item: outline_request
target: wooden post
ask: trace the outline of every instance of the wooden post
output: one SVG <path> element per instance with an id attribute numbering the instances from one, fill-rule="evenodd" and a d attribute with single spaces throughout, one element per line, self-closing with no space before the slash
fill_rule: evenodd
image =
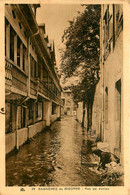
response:
<path id="1" fill-rule="evenodd" d="M 35 103 L 33 103 L 33 124 L 35 124 L 35 117 L 36 119 L 35 115 L 35 111 L 36 111 L 35 107 Z"/>
<path id="2" fill-rule="evenodd" d="M 30 80 L 31 76 L 30 73 L 31 75 L 30 70 L 30 38 L 28 38 L 27 43 L 27 61 L 28 67 L 26 68 L 29 68 L 25 70 L 27 70 L 28 77 L 27 84 L 28 93 L 28 96 L 30 96 Z"/>
<path id="3" fill-rule="evenodd" d="M 10 57 L 10 24 L 7 24 L 6 29 L 6 55 L 9 59 Z"/>
<path id="4" fill-rule="evenodd" d="M 19 110 L 19 106 L 17 106 L 16 113 L 16 130 L 15 134 L 16 138 L 16 142 L 15 146 L 16 144 L 16 149 L 19 149 L 18 144 L 18 139 L 17 135 L 18 127 L 18 120 Z"/>

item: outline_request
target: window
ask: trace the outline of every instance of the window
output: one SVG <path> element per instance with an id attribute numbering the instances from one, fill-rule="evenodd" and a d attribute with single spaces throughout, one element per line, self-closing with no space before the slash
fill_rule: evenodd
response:
<path id="1" fill-rule="evenodd" d="M 20 68 L 20 52 L 21 48 L 20 50 L 21 42 L 21 41 L 19 37 L 17 35 L 17 64 Z"/>
<path id="2" fill-rule="evenodd" d="M 42 58 L 38 56 L 38 76 L 41 80 L 41 74 L 42 70 L 41 69 L 43 62 Z"/>
<path id="3" fill-rule="evenodd" d="M 43 67 L 43 82 L 47 84 L 48 82 L 48 74 L 47 70 Z"/>
<path id="4" fill-rule="evenodd" d="M 25 108 L 20 106 L 18 106 L 18 111 L 17 109 L 18 113 L 18 129 L 24 128 L 25 126 L 26 112 Z"/>
<path id="5" fill-rule="evenodd" d="M 52 89 L 52 80 L 50 76 L 48 76 L 49 88 L 50 89 Z"/>
<path id="6" fill-rule="evenodd" d="M 30 56 L 30 67 L 31 71 L 30 69 L 31 73 L 31 77 L 33 77 L 33 59 L 31 55 Z"/>
<path id="7" fill-rule="evenodd" d="M 22 68 L 25 72 L 26 64 L 26 48 L 23 44 L 23 64 Z"/>
<path id="8" fill-rule="evenodd" d="M 56 106 L 52 101 L 52 115 L 54 115 L 56 111 Z"/>
<path id="9" fill-rule="evenodd" d="M 37 65 L 35 59 L 34 62 L 34 77 L 37 77 Z"/>
<path id="10" fill-rule="evenodd" d="M 12 10 L 12 14 L 14 19 L 16 19 L 16 16 L 14 10 Z"/>
<path id="11" fill-rule="evenodd" d="M 55 85 L 52 81 L 52 90 L 54 94 L 55 92 Z"/>
<path id="12" fill-rule="evenodd" d="M 31 73 L 31 77 L 36 77 L 37 73 L 36 62 L 32 56 L 30 54 L 30 61 Z"/>
<path id="13" fill-rule="evenodd" d="M 36 111 L 35 109 L 36 113 L 36 118 L 38 118 L 38 102 L 36 102 Z"/>
<path id="14" fill-rule="evenodd" d="M 53 91 L 56 96 L 57 94 L 57 88 L 55 84 L 53 82 Z"/>
<path id="15" fill-rule="evenodd" d="M 21 30 L 22 28 L 21 23 L 19 21 L 19 26 Z"/>
<path id="16" fill-rule="evenodd" d="M 33 104 L 29 104 L 28 109 L 28 116 L 29 120 L 33 119 Z"/>
<path id="17" fill-rule="evenodd" d="M 14 60 L 14 42 L 15 32 L 11 26 L 10 27 L 10 58 L 13 62 Z"/>
<path id="18" fill-rule="evenodd" d="M 41 120 L 42 120 L 42 115 L 43 111 L 42 110 L 43 106 L 42 102 L 36 102 L 36 119 Z"/>
<path id="19" fill-rule="evenodd" d="M 21 128 L 24 128 L 25 126 L 25 122 L 26 118 L 25 115 L 26 111 L 24 107 L 21 107 Z"/>

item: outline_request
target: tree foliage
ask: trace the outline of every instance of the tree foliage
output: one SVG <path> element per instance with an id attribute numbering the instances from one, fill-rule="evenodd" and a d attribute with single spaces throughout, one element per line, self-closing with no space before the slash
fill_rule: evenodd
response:
<path id="1" fill-rule="evenodd" d="M 83 5 L 81 6 L 85 6 L 84 12 L 77 15 L 77 16 L 73 21 L 69 21 L 69 28 L 65 29 L 64 33 L 62 37 L 62 40 L 65 45 L 65 48 L 62 52 L 61 57 L 61 66 L 62 72 L 64 76 L 65 81 L 69 78 L 75 77 L 79 77 L 79 81 L 76 85 L 70 84 L 72 85 L 68 86 L 72 90 L 75 102 L 81 101 L 87 98 L 88 95 L 90 95 L 99 79 L 99 64 L 100 46 L 99 39 L 100 39 L 99 35 L 100 23 L 100 5 Z"/>

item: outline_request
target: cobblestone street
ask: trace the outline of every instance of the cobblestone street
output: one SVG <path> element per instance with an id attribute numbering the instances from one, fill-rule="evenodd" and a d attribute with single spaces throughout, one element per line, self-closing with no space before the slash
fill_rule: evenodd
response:
<path id="1" fill-rule="evenodd" d="M 95 186 L 100 185 L 99 181 L 100 177 L 96 173 L 89 169 L 86 165 L 87 162 L 91 162 L 91 154 L 90 141 L 87 140 L 86 130 L 83 130 L 80 124 L 76 121 L 74 117 L 67 116 L 58 121 L 54 122 L 49 129 L 46 129 L 40 133 L 37 137 L 33 138 L 30 143 L 26 144 L 20 148 L 20 151 L 11 155 L 11 156 L 7 158 L 6 167 L 6 185 L 9 186 L 70 186 Z"/>

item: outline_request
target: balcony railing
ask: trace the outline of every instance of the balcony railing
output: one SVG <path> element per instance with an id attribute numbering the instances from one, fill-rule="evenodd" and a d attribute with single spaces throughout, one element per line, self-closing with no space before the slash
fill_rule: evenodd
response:
<path id="1" fill-rule="evenodd" d="M 44 95 L 54 101 L 59 104 L 62 104 L 61 100 L 58 96 L 57 98 L 57 95 L 53 93 L 51 89 L 49 89 L 46 85 L 46 83 L 45 83 L 39 79 L 37 79 L 37 86 L 38 84 L 37 88 L 38 92 L 42 93 Z"/>
<path id="2" fill-rule="evenodd" d="M 35 79 L 31 78 L 30 83 L 30 94 L 34 96 L 38 95 L 37 94 L 37 83 Z"/>
<path id="3" fill-rule="evenodd" d="M 38 81 L 38 91 L 48 97 L 48 89 L 46 85 L 43 81 L 39 80 Z"/>
<path id="4" fill-rule="evenodd" d="M 13 86 L 18 89 L 24 92 L 27 92 L 27 77 L 28 77 L 24 71 L 19 68 L 21 67 L 19 67 L 9 59 L 6 56 L 5 61 L 5 83 L 11 86 Z"/>
<path id="5" fill-rule="evenodd" d="M 10 59 L 6 58 L 5 59 L 5 83 L 10 86 L 14 86 L 15 88 L 24 92 L 27 92 L 28 90 L 27 80 L 28 78 L 27 74 L 14 64 Z M 37 96 L 38 91 L 39 92 L 52 100 L 61 105 L 62 103 L 61 99 L 50 89 L 49 88 L 45 83 L 38 78 L 31 78 L 30 81 L 30 91 L 31 95 L 36 96 Z"/>
<path id="6" fill-rule="evenodd" d="M 11 86 L 12 84 L 12 65 L 5 57 L 5 82 L 6 84 Z"/>

